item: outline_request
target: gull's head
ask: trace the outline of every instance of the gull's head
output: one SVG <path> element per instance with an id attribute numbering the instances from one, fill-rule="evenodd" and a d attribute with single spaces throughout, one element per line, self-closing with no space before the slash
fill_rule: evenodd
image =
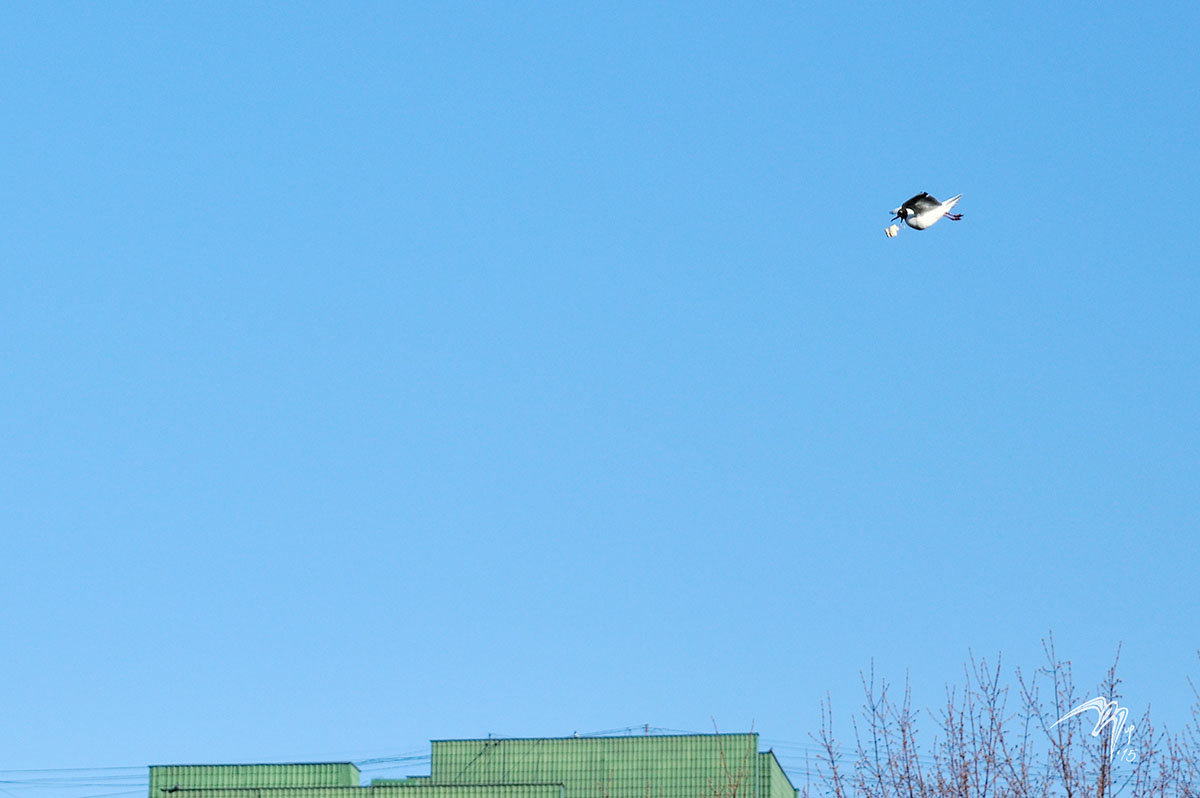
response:
<path id="1" fill-rule="evenodd" d="M 894 221 L 903 219 L 907 219 L 908 209 L 902 206 L 890 211 L 893 215 L 891 221 Z"/>

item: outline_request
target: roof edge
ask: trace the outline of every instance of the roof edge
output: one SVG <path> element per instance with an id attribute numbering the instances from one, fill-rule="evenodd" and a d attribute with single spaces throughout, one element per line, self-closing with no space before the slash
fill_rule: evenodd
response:
<path id="1" fill-rule="evenodd" d="M 572 740 L 658 739 L 681 738 L 707 738 L 748 736 L 759 737 L 758 732 L 751 731 L 747 732 L 726 732 L 679 734 L 618 734 L 584 735 L 553 737 L 511 737 L 495 736 L 479 738 L 456 738 L 434 739 L 429 742 L 433 743 L 464 742 L 491 742 L 544 740 L 549 741 Z"/>

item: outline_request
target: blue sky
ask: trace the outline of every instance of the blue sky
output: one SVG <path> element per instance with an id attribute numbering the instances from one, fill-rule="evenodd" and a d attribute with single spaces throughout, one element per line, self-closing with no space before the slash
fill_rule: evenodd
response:
<path id="1" fill-rule="evenodd" d="M 0 271 L 0 506 L 5 762 L 14 769 L 361 757 L 421 749 L 430 738 L 562 734 L 626 726 L 757 728 L 769 740 L 806 741 L 827 691 L 844 714 L 859 706 L 858 671 L 871 663 L 933 704 L 971 651 L 1032 669 L 1051 628 L 1085 690 L 1099 680 L 1120 641 L 1127 702 L 1181 722 L 1199 669 L 1195 588 L 1200 486 L 1200 282 L 1195 265 L 1198 11 L 1181 4 L 495 4 L 363 3 L 24 4 L 0 10 L 4 266 Z M 915 193 L 962 194 L 963 221 L 884 238 L 889 209 Z"/>

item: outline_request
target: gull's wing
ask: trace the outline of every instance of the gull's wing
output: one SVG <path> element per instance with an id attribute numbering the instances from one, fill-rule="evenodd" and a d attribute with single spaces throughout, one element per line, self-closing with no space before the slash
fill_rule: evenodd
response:
<path id="1" fill-rule="evenodd" d="M 928 193 L 922 192 L 906 201 L 902 207 L 906 207 L 919 213 L 925 211 L 935 208 L 941 204 L 939 201 Z"/>

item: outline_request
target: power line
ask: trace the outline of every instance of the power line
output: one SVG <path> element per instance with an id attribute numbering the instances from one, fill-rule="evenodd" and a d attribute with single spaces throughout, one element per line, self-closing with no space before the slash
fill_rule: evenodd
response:
<path id="1" fill-rule="evenodd" d="M 432 759 L 432 754 L 421 754 L 423 755 L 394 756 L 378 757 L 369 759 L 357 760 L 354 763 L 359 766 L 367 765 L 367 766 L 392 762 L 417 761 L 428 761 Z"/>
<path id="2" fill-rule="evenodd" d="M 0 769 L 0 774 L 7 773 L 40 773 L 63 772 L 92 771 L 138 770 L 144 770 L 146 766 L 113 766 L 111 767 L 78 767 L 56 768 L 20 769 Z"/>

